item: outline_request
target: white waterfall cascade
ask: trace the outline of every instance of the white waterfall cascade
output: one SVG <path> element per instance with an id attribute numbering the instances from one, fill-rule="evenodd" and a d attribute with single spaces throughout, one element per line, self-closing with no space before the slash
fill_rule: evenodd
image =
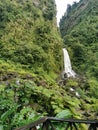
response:
<path id="1" fill-rule="evenodd" d="M 64 60 L 64 75 L 65 75 L 65 73 L 68 78 L 71 77 L 75 78 L 76 74 L 72 69 L 71 64 L 70 58 L 67 50 L 65 49 L 67 48 L 63 48 Z M 65 77 L 66 76 L 64 76 L 64 77 Z"/>

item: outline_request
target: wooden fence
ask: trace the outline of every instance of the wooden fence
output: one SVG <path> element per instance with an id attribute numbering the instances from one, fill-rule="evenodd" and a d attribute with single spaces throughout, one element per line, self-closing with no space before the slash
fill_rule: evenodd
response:
<path id="1" fill-rule="evenodd" d="M 39 130 L 38 126 L 40 126 L 40 130 L 56 130 L 55 125 L 54 127 L 53 123 L 58 123 L 56 122 L 60 123 L 58 124 L 66 122 L 66 126 L 65 124 L 64 128 L 65 126 L 64 130 L 78 130 L 78 125 L 76 124 L 82 124 L 80 123 L 85 124 L 87 124 L 88 128 L 88 130 L 97 130 L 98 126 L 98 120 L 90 120 L 76 119 L 66 119 L 62 118 L 48 117 L 43 117 L 38 120 L 34 122 L 19 128 L 15 129 L 16 130 Z"/>

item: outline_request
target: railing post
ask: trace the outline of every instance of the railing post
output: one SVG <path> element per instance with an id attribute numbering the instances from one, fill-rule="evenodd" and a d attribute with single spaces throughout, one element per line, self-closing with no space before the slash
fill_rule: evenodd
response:
<path id="1" fill-rule="evenodd" d="M 50 125 L 52 130 L 56 130 L 51 122 L 50 121 Z"/>
<path id="2" fill-rule="evenodd" d="M 71 130 L 72 130 L 72 123 L 70 122 L 66 125 L 68 126 L 64 129 L 67 130 L 69 129 L 67 128 L 71 128 Z"/>
<path id="3" fill-rule="evenodd" d="M 74 122 L 70 122 L 66 125 L 68 126 L 64 129 L 67 130 L 70 128 L 70 130 L 72 130 L 74 126 L 75 130 L 79 130 L 78 129 L 75 123 Z"/>
<path id="4" fill-rule="evenodd" d="M 34 128 L 30 128 L 30 130 L 37 130 L 36 126 L 32 127 Z"/>
<path id="5" fill-rule="evenodd" d="M 77 130 L 78 130 L 78 129 L 75 123 L 73 123 L 74 128 Z"/>
<path id="6" fill-rule="evenodd" d="M 47 121 L 43 122 L 42 130 L 49 130 L 49 125 L 50 121 L 49 120 L 45 120 Z"/>
<path id="7" fill-rule="evenodd" d="M 89 128 L 87 129 L 90 130 L 97 130 L 96 124 L 90 124 Z"/>

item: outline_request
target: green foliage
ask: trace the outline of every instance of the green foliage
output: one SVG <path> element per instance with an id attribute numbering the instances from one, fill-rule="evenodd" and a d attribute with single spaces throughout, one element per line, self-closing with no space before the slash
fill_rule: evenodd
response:
<path id="1" fill-rule="evenodd" d="M 30 0 L 28 1 L 12 1 L 8 0 L 4 2 L 2 1 L 0 2 L 1 6 L 1 10 L 0 25 L 2 25 L 0 32 L 1 38 L 0 43 L 0 47 L 2 48 L 0 52 L 0 58 L 4 59 L 5 60 L 10 60 L 15 62 L 16 63 L 20 63 L 24 65 L 27 65 L 35 71 L 38 70 L 39 67 L 43 69 L 44 71 L 48 72 L 52 71 L 51 70 L 56 72 L 55 66 L 59 67 L 58 68 L 58 72 L 59 72 L 60 64 L 60 57 L 59 57 L 61 54 L 62 42 L 59 35 L 55 24 L 53 23 L 56 21 L 55 17 L 55 13 L 56 9 L 54 0 L 52 0 L 49 2 L 39 1 L 35 2 Z M 58 58 L 57 56 L 57 52 L 55 52 L 55 45 L 58 49 Z M 59 41 L 55 38 L 59 36 Z M 52 47 L 53 51 L 50 51 Z M 45 9 L 46 11 L 43 10 Z"/>
<path id="2" fill-rule="evenodd" d="M 64 41 L 65 46 L 68 50 L 70 54 L 73 68 L 78 75 L 77 76 L 78 79 L 76 80 L 72 79 L 68 79 L 65 83 L 65 84 L 64 88 L 74 101 L 69 101 L 70 107 L 70 111 L 71 109 L 74 114 L 76 112 L 74 108 L 71 106 L 77 106 L 76 108 L 79 113 L 84 112 L 85 113 L 74 115 L 75 118 L 85 118 L 87 117 L 91 119 L 97 119 L 96 115 L 98 104 L 97 106 L 98 93 L 97 95 L 98 87 L 98 80 L 97 82 L 98 74 L 98 52 L 97 54 L 98 46 L 98 37 L 97 39 L 98 29 L 97 27 L 98 23 L 98 12 L 97 8 L 98 6 L 98 2 L 97 0 L 93 1 L 92 0 L 86 1 L 87 0 L 82 0 L 77 3 L 75 3 L 71 6 L 69 5 L 67 9 L 67 13 L 63 16 L 60 22 L 60 29 L 61 35 Z M 69 91 L 70 86 L 71 87 L 75 89 L 73 91 Z M 80 96 L 80 97 L 75 96 L 77 91 Z M 81 109 L 79 108 L 81 105 Z M 76 99 L 79 98 L 79 100 Z"/>
<path id="3" fill-rule="evenodd" d="M 73 87 L 73 88 L 77 88 L 78 86 L 78 82 L 76 80 L 72 79 L 68 79 L 66 82 L 66 86 L 64 87 L 68 88 Z"/>
<path id="4" fill-rule="evenodd" d="M 50 1 L 43 0 L 39 1 L 39 0 L 34 1 L 30 0 L 25 1 L 23 0 L 12 0 L 0 0 L 0 38 L 0 79 L 0 130 L 10 130 L 27 124 L 34 121 L 43 116 L 56 116 L 60 118 L 69 118 L 73 116 L 75 118 L 86 118 L 87 114 L 95 118 L 95 115 L 98 110 L 98 105 L 97 97 L 98 99 L 97 89 L 98 83 L 96 80 L 98 76 L 98 55 L 97 48 L 98 50 L 97 32 L 97 14 L 96 5 L 92 12 L 90 9 L 90 4 L 92 4 L 94 8 L 94 4 L 91 0 L 82 11 L 81 0 L 79 3 L 75 3 L 71 6 L 68 7 L 67 12 L 68 16 L 64 16 L 62 21 L 66 20 L 65 24 L 62 24 L 61 28 L 62 32 L 62 36 L 71 56 L 73 66 L 78 73 L 83 75 L 85 74 L 88 78 L 88 79 L 85 79 L 81 76 L 75 79 L 69 78 L 71 79 L 66 80 L 64 86 L 58 86 L 55 80 L 60 72 L 62 68 L 62 41 L 58 32 L 56 25 L 56 21 L 55 14 L 56 16 L 55 0 L 48 0 Z M 65 124 L 60 124 L 56 123 L 58 124 L 54 124 L 58 130 L 62 130 Z M 78 92 L 80 96 L 78 98 L 75 92 Z M 71 87 L 74 88 L 74 92 L 70 90 Z M 92 80 L 87 80 L 90 78 L 88 77 L 93 77 Z M 87 129 L 81 126 L 82 129 Z M 73 15 L 74 10 L 75 16 Z M 79 13 L 79 8 L 81 10 Z M 71 19 L 71 15 L 73 16 Z M 91 15 L 90 10 L 92 13 Z M 66 30 L 66 32 L 63 31 Z"/>
<path id="5" fill-rule="evenodd" d="M 57 78 L 56 73 L 60 72 L 61 62 L 61 58 L 60 60 L 61 55 L 62 41 L 59 35 L 56 25 L 56 19 L 55 17 L 56 13 L 55 0 L 45 1 L 46 0 L 37 1 L 27 0 L 29 1 L 19 0 L 7 0 L 5 1 L 1 0 L 0 3 L 0 42 L 0 100 L 0 129 L 5 130 L 10 130 L 27 124 L 36 120 L 43 115 L 49 115 L 50 113 L 54 114 L 58 112 L 58 107 L 54 108 L 51 103 L 52 95 L 56 95 L 54 90 L 49 91 L 49 86 L 53 86 L 55 83 L 54 79 Z M 55 103 L 59 106 L 59 102 Z M 61 109 L 59 107 L 59 112 Z"/>
<path id="6" fill-rule="evenodd" d="M 31 109 L 33 108 L 27 107 L 23 107 L 25 108 L 21 109 L 20 113 L 16 113 L 13 119 L 12 124 L 14 126 L 18 126 L 16 127 L 21 126 L 22 126 L 26 124 L 28 124 L 39 119 L 41 116 L 41 115 L 37 113 L 33 110 Z"/>
<path id="7" fill-rule="evenodd" d="M 15 114 L 17 107 L 17 105 L 12 101 L 11 100 L 2 98 L 2 96 L 0 96 L 0 116 L 1 114 L 0 121 L 1 123 L 3 128 L 6 130 L 12 129 L 10 128 L 12 127 L 11 124 L 13 120 L 12 118 Z M 4 96 L 6 96 L 5 94 Z"/>
<path id="8" fill-rule="evenodd" d="M 62 118 L 66 119 L 67 118 L 71 118 L 72 117 L 72 113 L 67 109 L 62 111 L 55 116 L 58 118 Z M 52 124 L 55 126 L 56 130 L 64 130 L 65 126 L 66 128 L 66 123 L 64 123 L 60 122 L 62 123 L 56 122 Z"/>
<path id="9" fill-rule="evenodd" d="M 97 94 L 98 88 L 98 83 L 95 79 L 91 79 L 90 81 L 89 79 L 89 86 L 90 96 L 94 97 L 94 98 L 98 99 L 98 92 Z"/>
<path id="10" fill-rule="evenodd" d="M 60 118 L 68 118 L 72 116 L 79 117 L 79 113 L 76 112 L 77 109 L 80 109 L 80 106 L 81 102 L 75 97 L 74 96 L 72 101 L 71 99 L 73 98 L 67 95 L 68 91 L 68 90 L 61 88 L 57 85 L 53 79 L 49 79 L 48 76 L 43 75 L 48 78 L 43 78 L 43 76 L 39 76 L 37 75 L 28 77 L 28 72 L 27 74 L 26 71 L 24 76 L 23 74 L 16 78 L 15 76 L 13 79 L 7 79 L 8 84 L 6 85 L 4 81 L 2 81 L 2 83 L 0 87 L 0 92 L 1 90 L 0 97 L 0 106 L 1 124 L 4 128 L 6 130 L 12 129 L 27 124 L 36 120 L 41 116 L 56 116 Z M 53 124 L 56 125 L 57 129 L 62 128 L 63 128 L 64 124 L 58 125 L 60 124 Z M 70 83 L 74 82 L 75 87 L 77 85 L 76 81 L 73 81 Z M 31 77 L 30 78 L 30 79 L 27 78 Z"/>
<path id="11" fill-rule="evenodd" d="M 98 22 L 98 12 L 97 8 L 98 4 L 98 1 L 96 0 L 96 5 L 94 1 L 90 0 L 88 1 L 81 1 L 75 4 L 75 2 L 72 6 L 68 6 L 67 12 L 62 18 L 60 24 L 60 31 L 62 36 L 64 40 L 64 42 L 67 48 L 70 48 L 71 52 L 71 57 L 73 65 L 73 66 L 76 70 L 79 73 L 86 74 L 86 76 L 91 77 L 89 78 L 94 77 L 97 79 L 97 75 L 98 64 L 97 66 L 98 56 L 97 52 L 98 40 L 97 38 L 98 30 L 97 26 Z"/>
<path id="12" fill-rule="evenodd" d="M 49 2 L 46 8 L 46 9 L 43 10 L 43 15 L 46 21 L 47 20 L 53 20 L 54 17 L 55 19 L 56 13 L 55 7 L 56 9 L 55 5 L 55 1 L 54 0 L 50 0 L 50 4 Z"/>
<path id="13" fill-rule="evenodd" d="M 69 118 L 73 115 L 72 114 L 69 110 L 70 109 L 65 109 L 67 110 L 64 110 L 57 114 L 56 117 L 61 118 Z"/>
<path id="14" fill-rule="evenodd" d="M 16 84 L 18 79 L 16 79 L 16 83 L 13 83 L 15 82 L 9 84 L 5 87 L 5 85 L 3 85 L 4 87 L 1 88 L 0 97 L 0 116 L 1 114 L 0 120 L 1 124 L 4 129 L 4 130 L 8 130 L 13 129 L 20 126 L 27 124 L 33 121 L 38 119 L 41 115 L 36 112 L 35 112 L 33 108 L 29 106 L 31 95 L 33 90 L 33 86 L 35 86 L 34 82 L 28 82 L 24 81 L 23 83 L 22 79 L 20 82 L 22 83 Z"/>
<path id="15" fill-rule="evenodd" d="M 51 80 L 51 84 L 49 83 L 51 85 L 46 84 L 45 81 L 41 81 L 37 79 L 37 77 L 33 80 L 35 80 L 35 82 L 31 80 L 17 79 L 16 78 L 11 81 L 10 82 L 8 85 L 2 84 L 0 87 L 1 88 L 0 91 L 1 91 L 0 96 L 0 106 L 1 124 L 4 129 L 7 130 L 15 128 L 31 122 L 38 119 L 40 116 L 45 115 L 54 115 L 61 111 L 64 108 L 63 99 L 62 95 L 56 90 L 58 87 L 56 84 L 54 87 L 56 88 L 53 88 L 52 84 L 54 85 L 54 84 Z M 55 95 L 55 91 L 60 96 L 59 100 L 57 95 Z M 40 112 L 42 114 L 37 114 Z M 45 86 L 46 88 L 43 87 Z M 62 89 L 61 91 L 63 91 Z"/>

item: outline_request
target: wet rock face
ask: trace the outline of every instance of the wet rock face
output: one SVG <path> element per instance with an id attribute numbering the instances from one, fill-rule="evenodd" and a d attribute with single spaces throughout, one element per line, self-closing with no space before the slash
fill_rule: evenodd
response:
<path id="1" fill-rule="evenodd" d="M 3 74 L 0 76 L 0 81 L 5 81 L 13 79 L 17 77 L 18 75 L 18 74 L 14 72 L 15 73 L 11 72 L 7 72 L 9 73 Z"/>

